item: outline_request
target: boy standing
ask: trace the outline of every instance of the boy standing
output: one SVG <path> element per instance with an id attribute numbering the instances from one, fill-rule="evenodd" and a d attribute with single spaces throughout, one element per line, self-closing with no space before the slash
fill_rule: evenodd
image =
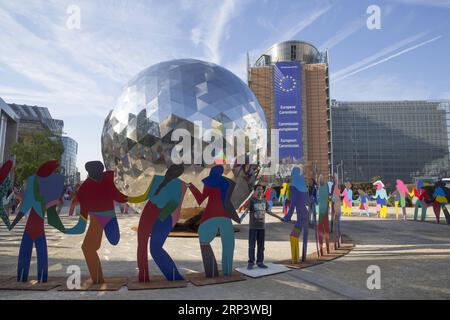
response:
<path id="1" fill-rule="evenodd" d="M 265 213 L 269 214 L 279 219 L 280 218 L 270 211 L 268 203 L 264 196 L 264 188 L 260 185 L 256 185 L 253 197 L 248 204 L 247 208 L 241 218 L 241 223 L 246 215 L 250 212 L 249 235 L 249 257 L 247 270 L 253 269 L 255 262 L 255 250 L 257 244 L 257 254 L 256 263 L 258 267 L 266 269 L 267 267 L 264 263 L 265 226 Z"/>

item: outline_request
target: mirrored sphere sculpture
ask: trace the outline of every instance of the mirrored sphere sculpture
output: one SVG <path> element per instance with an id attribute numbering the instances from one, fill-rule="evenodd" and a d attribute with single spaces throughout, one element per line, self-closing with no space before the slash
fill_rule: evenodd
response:
<path id="1" fill-rule="evenodd" d="M 116 171 L 116 186 L 127 195 L 138 195 L 146 190 L 153 175 L 163 175 L 172 162 L 171 156 L 172 150 L 179 141 L 172 141 L 172 133 L 175 129 L 182 128 L 186 129 L 194 135 L 194 129 L 200 123 L 203 130 L 216 129 L 223 132 L 227 129 L 238 130 L 248 133 L 257 129 L 266 129 L 266 122 L 263 110 L 247 85 L 231 72 L 217 65 L 193 59 L 184 59 L 163 62 L 150 67 L 141 72 L 126 85 L 115 106 L 105 120 L 102 136 L 102 151 L 105 165 L 108 169 Z M 236 207 L 248 196 L 257 178 L 258 169 L 256 165 L 225 165 L 225 175 L 237 183 L 231 200 Z M 201 190 L 203 186 L 201 180 L 209 174 L 210 166 L 203 164 L 185 164 L 184 181 L 193 183 Z M 181 221 L 191 218 L 201 211 L 192 194 L 188 191 L 184 200 Z M 258 144 L 260 140 L 248 142 L 252 144 Z M 136 208 L 139 212 L 142 206 Z M 206 145 L 204 140 L 201 145 Z"/>

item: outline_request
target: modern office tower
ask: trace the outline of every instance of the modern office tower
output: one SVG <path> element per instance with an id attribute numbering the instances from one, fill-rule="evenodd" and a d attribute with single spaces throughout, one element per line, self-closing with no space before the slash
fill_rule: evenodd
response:
<path id="1" fill-rule="evenodd" d="M 394 183 L 396 179 L 401 179 L 407 182 L 413 182 L 418 178 L 428 178 L 432 180 L 438 177 L 450 177 L 450 101 L 445 101 L 380 101 L 354 102 L 332 101 L 332 109 L 333 155 L 335 168 L 345 180 L 358 181 L 369 181 L 372 177 L 380 176 L 384 181 Z"/>
<path id="2" fill-rule="evenodd" d="M 73 139 L 64 135 L 61 139 L 64 146 L 64 151 L 61 158 L 61 168 L 63 168 L 64 174 L 66 178 L 66 185 L 74 186 L 78 182 L 78 175 L 77 177 L 78 170 L 76 165 L 77 161 L 78 143 Z"/>
<path id="3" fill-rule="evenodd" d="M 77 169 L 76 165 L 78 145 L 76 141 L 69 137 L 63 136 L 64 122 L 63 120 L 54 119 L 49 112 L 48 108 L 44 107 L 32 106 L 26 105 L 10 104 L 9 107 L 17 114 L 18 122 L 18 140 L 27 135 L 46 130 L 50 131 L 55 135 L 61 138 L 64 148 L 64 152 L 60 160 L 62 171 L 66 179 L 66 184 L 74 186 L 78 182 Z"/>
<path id="4" fill-rule="evenodd" d="M 7 160 L 11 158 L 10 149 L 13 144 L 17 142 L 18 130 L 18 117 L 9 105 L 7 104 L 0 97 L 0 164 Z"/>
<path id="5" fill-rule="evenodd" d="M 17 115 L 19 119 L 19 124 L 18 129 L 19 141 L 24 135 L 31 134 L 37 131 L 49 130 L 56 135 L 61 136 L 62 134 L 64 123 L 62 120 L 53 119 L 47 107 L 42 107 L 25 105 L 11 104 L 9 105 Z"/>
<path id="6" fill-rule="evenodd" d="M 261 56 L 254 65 L 248 67 L 248 84 L 256 96 L 264 111 L 269 129 L 279 129 L 280 134 L 279 143 L 280 158 L 281 162 L 299 162 L 305 164 L 312 172 L 312 177 L 322 173 L 327 179 L 332 170 L 330 103 L 328 59 L 327 52 L 322 53 L 311 44 L 301 41 L 287 41 L 274 45 Z"/>

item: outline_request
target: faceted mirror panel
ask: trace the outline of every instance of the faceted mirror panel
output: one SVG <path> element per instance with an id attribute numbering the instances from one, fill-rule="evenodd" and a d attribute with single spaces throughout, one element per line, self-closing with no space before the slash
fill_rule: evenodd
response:
<path id="1" fill-rule="evenodd" d="M 172 133 L 175 129 L 184 128 L 194 136 L 194 131 L 201 124 L 203 132 L 208 129 L 218 129 L 226 138 L 225 129 L 231 129 L 235 132 L 240 129 L 247 135 L 259 129 L 266 129 L 266 120 L 262 109 L 257 100 L 246 84 L 231 72 L 217 65 L 197 60 L 185 59 L 159 63 L 141 72 L 125 86 L 115 106 L 105 121 L 102 136 L 102 151 L 105 165 L 108 169 L 116 171 L 116 185 L 128 195 L 137 195 L 144 192 L 155 174 L 163 175 L 172 162 L 171 158 L 172 150 L 179 141 L 171 141 Z M 236 207 L 247 197 L 257 178 L 259 168 L 255 165 L 225 165 L 225 175 L 237 183 L 232 200 Z M 203 188 L 201 180 L 209 174 L 210 167 L 202 163 L 185 165 L 185 173 L 181 178 L 186 182 L 194 183 L 199 189 Z M 191 193 L 187 192 L 183 205 L 183 209 L 192 208 L 200 210 Z M 263 143 L 259 138 L 254 139 L 250 137 L 246 144 L 261 148 Z M 204 148 L 208 142 L 196 140 Z M 188 219 L 187 212 L 192 210 L 183 210 Z"/>

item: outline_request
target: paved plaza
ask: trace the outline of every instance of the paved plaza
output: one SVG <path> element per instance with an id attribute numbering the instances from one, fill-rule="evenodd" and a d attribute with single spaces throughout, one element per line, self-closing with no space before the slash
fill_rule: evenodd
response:
<path id="1" fill-rule="evenodd" d="M 353 240 L 355 247 L 347 256 L 312 267 L 256 279 L 249 278 L 245 281 L 200 287 L 189 284 L 186 288 L 137 291 L 129 291 L 126 287 L 114 292 L 60 292 L 54 289 L 46 292 L 24 291 L 0 291 L 0 299 L 209 299 L 395 299 L 450 299 L 450 226 L 434 223 L 434 217 L 430 209 L 427 219 L 429 223 L 397 221 L 390 207 L 388 219 L 382 220 L 373 217 L 360 217 L 355 207 L 353 217 L 343 217 L 342 226 L 343 232 Z M 118 214 L 121 231 L 121 242 L 114 248 L 105 239 L 99 253 L 101 258 L 105 276 L 117 276 L 132 277 L 137 274 L 136 255 L 137 234 L 133 229 L 138 224 L 139 214 Z M 69 236 L 47 226 L 47 236 L 49 256 L 49 277 L 65 277 L 67 268 L 71 265 L 78 265 L 86 276 L 87 270 L 81 248 L 83 236 Z M 174 259 L 181 273 L 199 272 L 203 270 L 198 238 L 168 238 L 165 248 Z M 267 225 L 266 262 L 275 262 L 290 258 L 289 234 L 293 225 L 283 223 L 269 216 Z M 24 226 L 23 221 L 10 233 L 4 227 L 0 227 L 0 270 L 2 276 L 15 275 L 20 241 Z M 247 247 L 248 219 L 236 234 L 235 267 L 245 266 L 247 259 Z M 369 276 L 367 269 L 371 264 L 381 268 L 381 290 L 369 290 L 366 283 Z M 64 210 L 62 215 L 64 224 L 69 227 L 76 223 L 78 217 L 68 217 Z M 220 264 L 220 237 L 212 243 Z M 315 251 L 314 234 L 310 228 L 309 252 Z M 150 259 L 150 269 L 155 276 L 160 274 L 155 264 Z M 34 278 L 36 270 L 35 256 L 33 256 L 30 274 Z M 412 210 L 408 208 L 408 218 L 412 219 Z"/>

